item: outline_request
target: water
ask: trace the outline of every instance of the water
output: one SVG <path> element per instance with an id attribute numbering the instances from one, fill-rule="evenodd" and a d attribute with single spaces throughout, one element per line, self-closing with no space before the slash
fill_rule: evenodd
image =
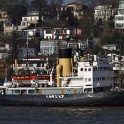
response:
<path id="1" fill-rule="evenodd" d="M 28 107 L 6 106 L 0 106 L 0 124 L 124 124 L 124 108 L 88 108 L 61 108 L 55 107 L 51 108 L 47 107 Z"/>

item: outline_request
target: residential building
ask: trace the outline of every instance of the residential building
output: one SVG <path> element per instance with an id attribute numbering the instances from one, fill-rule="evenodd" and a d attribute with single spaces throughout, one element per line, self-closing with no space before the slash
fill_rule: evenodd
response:
<path id="1" fill-rule="evenodd" d="M 57 54 L 58 52 L 59 47 L 63 48 L 67 47 L 67 41 L 61 40 L 46 40 L 48 41 L 43 40 L 45 41 L 40 41 L 40 53 L 38 54 L 43 55 L 48 55 Z"/>
<path id="2" fill-rule="evenodd" d="M 46 28 L 48 29 L 44 29 L 44 39 L 59 39 L 63 40 L 69 37 L 70 37 L 71 32 L 70 29 L 66 28 L 56 28 L 50 29 Z"/>
<path id="3" fill-rule="evenodd" d="M 8 15 L 6 11 L 4 11 L 0 10 L 0 22 L 4 22 L 4 21 L 8 20 Z"/>
<path id="4" fill-rule="evenodd" d="M 0 59 L 5 59 L 9 57 L 10 53 L 10 48 L 9 44 L 5 44 L 0 42 Z"/>
<path id="5" fill-rule="evenodd" d="M 69 7 L 74 16 L 75 17 L 79 20 L 83 17 L 85 10 L 89 9 L 88 8 L 87 6 L 82 4 L 83 3 L 77 2 L 72 2 L 70 3 L 65 6 L 61 7 L 61 11 L 66 11 Z"/>
<path id="6" fill-rule="evenodd" d="M 35 49 L 33 48 L 27 48 L 29 49 L 25 48 L 18 48 L 18 59 L 22 59 L 28 56 L 34 56 L 32 57 L 36 56 L 35 51 Z"/>
<path id="7" fill-rule="evenodd" d="M 39 15 L 38 17 L 39 13 L 36 11 L 31 11 L 29 12 L 28 12 L 27 16 L 22 17 L 21 26 L 23 27 L 27 27 L 31 25 L 32 24 L 36 24 L 39 19 Z"/>
<path id="8" fill-rule="evenodd" d="M 107 50 L 114 51 L 112 50 L 117 50 L 117 44 L 109 44 L 105 45 L 102 45 L 102 48 Z"/>
<path id="9" fill-rule="evenodd" d="M 120 0 L 119 2 L 119 6 L 117 15 L 115 15 L 115 29 L 124 29 L 124 0 Z"/>
<path id="10" fill-rule="evenodd" d="M 112 7 L 111 5 L 99 5 L 95 7 L 94 10 L 94 17 L 95 21 L 98 21 L 99 19 L 106 20 L 110 18 L 112 15 L 113 14 L 112 10 L 113 12 Z"/>
<path id="11" fill-rule="evenodd" d="M 51 29 L 44 29 L 44 39 L 53 39 L 53 30 Z"/>
<path id="12" fill-rule="evenodd" d="M 119 6 L 118 11 L 118 15 L 124 15 L 124 0 L 119 0 Z"/>

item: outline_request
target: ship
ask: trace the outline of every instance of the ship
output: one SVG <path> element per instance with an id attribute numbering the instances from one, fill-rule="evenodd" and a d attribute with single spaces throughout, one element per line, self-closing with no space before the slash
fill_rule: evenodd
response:
<path id="1" fill-rule="evenodd" d="M 59 50 L 59 55 L 57 60 L 56 71 L 56 75 L 53 75 L 52 72 L 48 75 L 40 75 L 36 74 L 20 75 L 22 76 L 17 75 L 13 75 L 12 80 L 13 81 L 9 81 L 8 85 L 4 85 L 8 83 L 6 81 L 3 86 L 0 86 L 0 105 L 4 105 L 29 106 L 55 107 L 124 107 L 124 90 L 119 87 L 114 87 L 113 72 L 113 65 L 108 57 L 102 57 L 95 55 L 83 55 L 83 52 L 79 52 L 74 55 L 72 53 L 72 49 L 70 48 L 62 48 L 60 49 Z"/>

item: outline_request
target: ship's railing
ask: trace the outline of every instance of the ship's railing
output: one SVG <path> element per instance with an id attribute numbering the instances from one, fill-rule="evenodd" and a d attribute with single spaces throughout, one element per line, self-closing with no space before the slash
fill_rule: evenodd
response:
<path id="1" fill-rule="evenodd" d="M 65 75 L 65 77 L 73 77 L 77 76 L 77 73 L 72 73 Z"/>

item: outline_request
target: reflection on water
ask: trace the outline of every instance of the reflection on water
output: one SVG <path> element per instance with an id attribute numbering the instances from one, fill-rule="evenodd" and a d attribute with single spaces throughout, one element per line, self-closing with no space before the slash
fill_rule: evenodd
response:
<path id="1" fill-rule="evenodd" d="M 124 118 L 123 120 L 124 114 L 124 110 L 120 108 L 71 108 L 67 107 L 63 108 L 55 107 L 51 108 L 47 107 L 26 107 L 8 106 L 0 106 L 0 124 L 52 124 L 50 123 L 57 124 L 96 124 L 123 124 L 124 122 Z"/>

